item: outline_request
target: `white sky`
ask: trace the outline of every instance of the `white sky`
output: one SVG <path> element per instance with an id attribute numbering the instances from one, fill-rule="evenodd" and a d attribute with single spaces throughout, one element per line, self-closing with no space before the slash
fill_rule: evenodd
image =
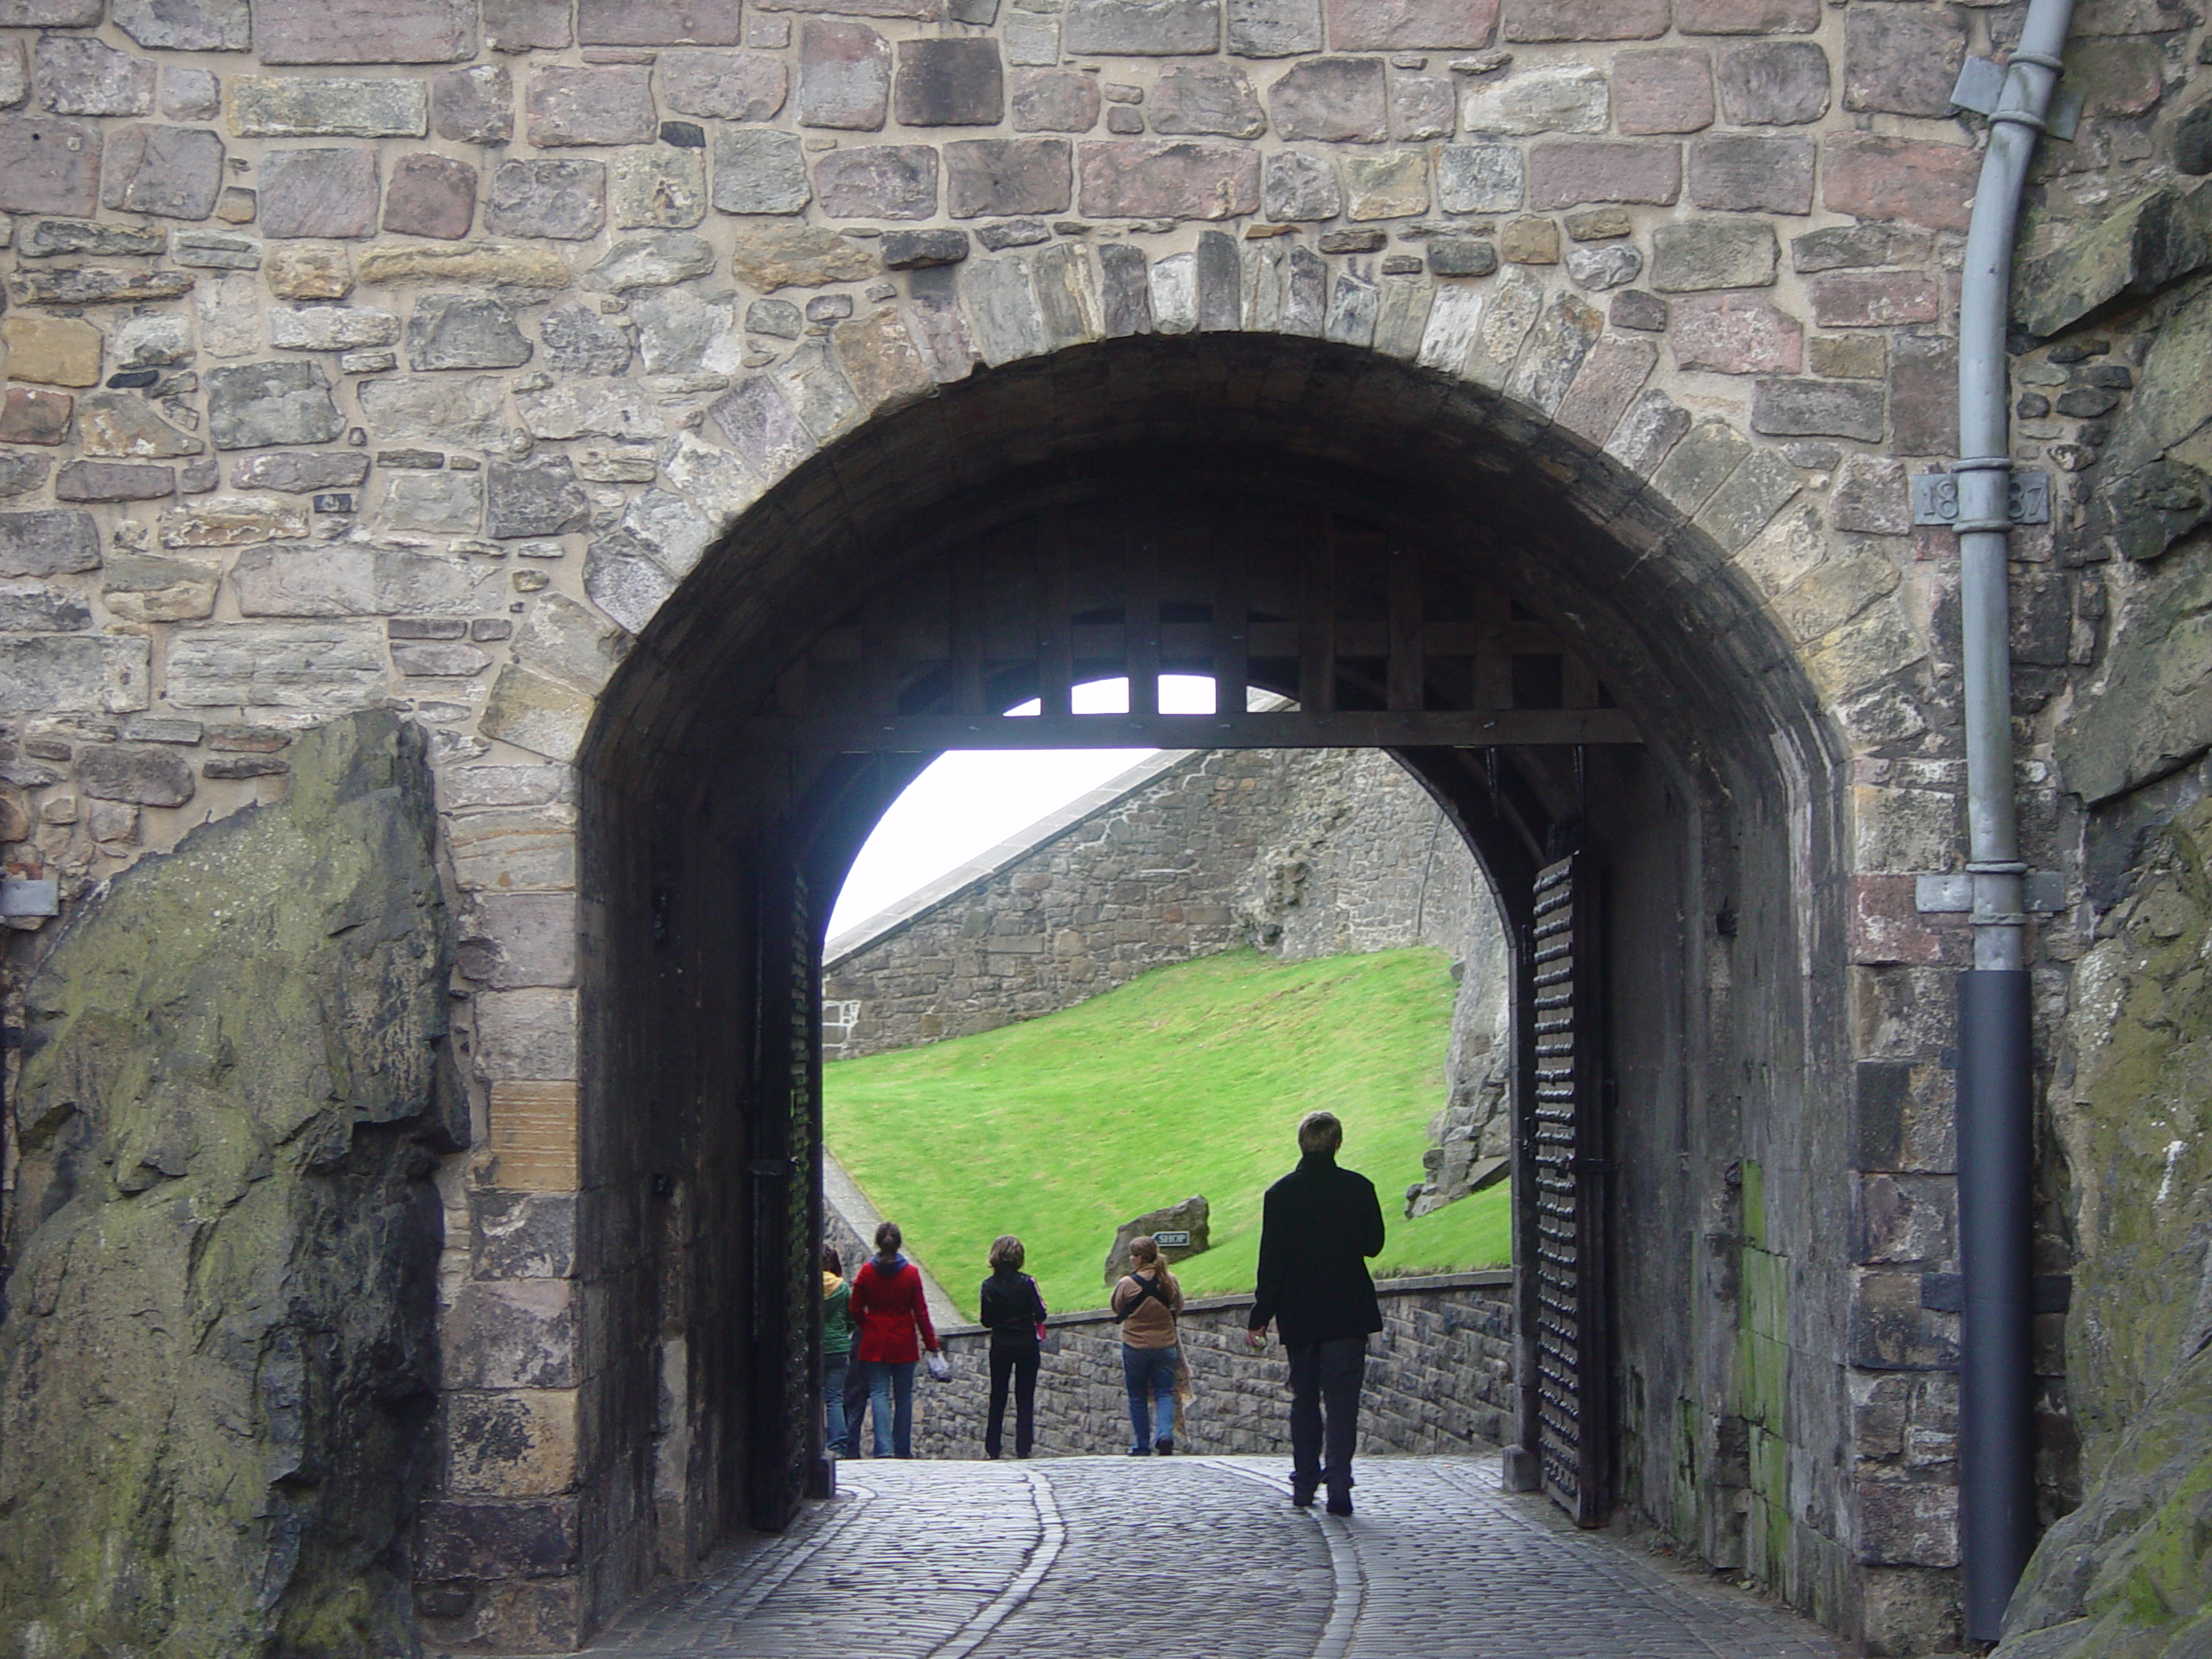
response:
<path id="1" fill-rule="evenodd" d="M 1148 757 L 1154 749 L 949 752 L 927 766 L 888 809 L 855 861 L 830 921 L 827 937 L 835 938 Z M 1211 677 L 1169 675 L 1160 679 L 1160 709 L 1169 713 L 1212 713 L 1215 690 Z M 1072 704 L 1078 714 L 1127 712 L 1128 681 L 1116 678 L 1075 687 Z M 1033 701 L 1010 712 L 1035 715 L 1039 705 Z"/>

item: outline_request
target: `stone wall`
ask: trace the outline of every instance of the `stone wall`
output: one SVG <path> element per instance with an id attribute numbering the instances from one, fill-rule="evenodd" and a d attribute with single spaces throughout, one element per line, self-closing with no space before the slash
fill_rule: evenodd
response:
<path id="1" fill-rule="evenodd" d="M 1489 1271 L 1378 1282 L 1386 1329 L 1370 1343 L 1359 1447 L 1367 1453 L 1447 1453 L 1489 1451 L 1510 1436 L 1514 1411 L 1511 1274 Z M 1245 1329 L 1250 1296 L 1203 1299 L 1189 1304 L 1179 1326 L 1195 1391 L 1177 1442 L 1179 1452 L 1287 1452 L 1287 1370 L 1280 1343 L 1255 1357 L 1247 1348 Z M 1038 1455 L 1086 1455 L 1125 1451 L 1131 1437 L 1121 1370 L 1119 1328 L 1104 1312 L 1053 1316 L 1038 1384 Z M 955 1375 L 943 1385 L 917 1373 L 916 1452 L 930 1458 L 980 1458 L 988 1399 L 988 1332 L 965 1325 L 943 1332 Z M 1009 1405 L 1005 1451 L 1011 1454 L 1013 1426 Z"/>

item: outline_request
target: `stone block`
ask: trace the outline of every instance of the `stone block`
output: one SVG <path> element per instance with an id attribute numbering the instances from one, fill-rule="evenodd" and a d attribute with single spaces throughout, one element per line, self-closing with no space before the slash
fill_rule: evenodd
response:
<path id="1" fill-rule="evenodd" d="M 897 311 L 887 308 L 836 324 L 831 334 L 837 362 L 863 407 L 872 412 L 884 411 L 931 393 L 934 385 L 930 371 Z"/>
<path id="2" fill-rule="evenodd" d="M 1671 344 L 1678 367 L 1732 374 L 1796 374 L 1802 368 L 1803 334 L 1802 325 L 1758 296 L 1742 293 L 1696 294 L 1676 302 L 1672 308 Z"/>
<path id="3" fill-rule="evenodd" d="M 1611 92 L 1615 119 L 1622 134 L 1635 136 L 1696 132 L 1711 124 L 1715 113 L 1712 66 L 1707 52 L 1683 48 L 1623 52 L 1613 60 Z"/>
<path id="4" fill-rule="evenodd" d="M 232 131 L 243 137 L 422 137 L 429 129 L 429 91 L 421 81 L 392 79 L 238 76 L 229 81 L 229 124 Z"/>
<path id="5" fill-rule="evenodd" d="M 1947 1567 L 1958 1566 L 1958 1490 L 1954 1484 L 1860 1478 L 1854 1484 L 1859 1516 L 1859 1559 L 1868 1565 Z"/>
<path id="6" fill-rule="evenodd" d="M 572 44 L 571 0 L 482 0 L 481 14 L 486 45 L 493 51 L 515 54 L 533 49 L 558 50 Z"/>
<path id="7" fill-rule="evenodd" d="M 212 614 L 222 572 L 216 563 L 139 554 L 117 554 L 106 562 L 102 578 L 103 597 L 111 616 L 119 620 L 141 624 L 205 620 Z"/>
<path id="8" fill-rule="evenodd" d="M 156 77 L 155 63 L 114 49 L 91 36 L 48 35 L 40 38 L 33 53 L 34 73 L 42 107 L 56 114 L 107 117 L 146 115 L 153 111 Z"/>
<path id="9" fill-rule="evenodd" d="M 1820 0 L 1675 0 L 1675 25 L 1681 33 L 1697 35 L 1758 35 L 1815 33 L 1821 20 Z"/>
<path id="10" fill-rule="evenodd" d="M 1069 0 L 1064 10 L 1063 36 L 1065 50 L 1071 54 L 1116 56 L 1206 55 L 1222 49 L 1221 0 Z"/>
<path id="11" fill-rule="evenodd" d="M 58 270 L 19 270 L 7 279 L 7 295 L 16 304 L 67 306 L 136 304 L 177 299 L 194 288 L 196 279 L 181 271 L 111 269 L 86 266 L 74 266 Z"/>
<path id="12" fill-rule="evenodd" d="M 243 457 L 234 463 L 232 474 L 232 486 L 243 489 L 264 489 L 298 494 L 356 488 L 366 479 L 370 457 L 359 451 L 328 451 L 325 452 L 282 452 Z"/>
<path id="13" fill-rule="evenodd" d="M 581 1374 L 576 1357 L 572 1282 L 565 1278 L 474 1281 L 463 1285 L 447 1317 L 444 1348 L 447 1386 L 467 1389 L 561 1389 L 573 1386 Z M 446 1575 L 426 1563 L 420 1570 L 425 1577 Z M 502 1577 L 506 1569 L 496 1567 L 480 1576 Z M 480 1576 L 465 1567 L 450 1576 Z M 507 996 L 538 996 L 543 993 L 512 993 Z M 508 998 L 488 999 L 496 1005 Z"/>
<path id="14" fill-rule="evenodd" d="M 570 282 L 568 266 L 552 250 L 477 243 L 445 247 L 408 245 L 382 246 L 364 250 L 360 261 L 361 279 L 372 284 L 429 282 L 470 283 L 543 289 L 563 288 Z M 588 168 L 592 163 L 568 163 Z"/>
<path id="15" fill-rule="evenodd" d="M 771 26 L 784 20 L 763 16 L 760 14 L 803 10 L 810 13 L 931 20 L 942 17 L 945 10 L 944 0 L 755 0 L 754 33 L 748 36 L 747 44 L 756 47 L 778 47 L 788 42 L 773 37 Z"/>
<path id="16" fill-rule="evenodd" d="M 197 785 L 189 760 L 170 747 L 85 745 L 75 756 L 79 786 L 88 798 L 157 807 L 175 807 L 190 801 Z"/>
<path id="17" fill-rule="evenodd" d="M 501 594 L 497 568 L 423 553 L 404 546 L 347 542 L 308 547 L 296 542 L 249 545 L 238 554 L 231 578 L 241 613 L 250 616 L 308 618 L 384 617 L 396 612 L 422 615 L 468 615 L 495 607 Z M 383 651 L 379 641 L 377 658 L 381 671 Z"/>
<path id="18" fill-rule="evenodd" d="M 1379 58 L 1321 57 L 1294 65 L 1268 89 L 1268 104 L 1277 133 L 1282 137 L 1329 142 L 1380 143 L 1389 136 L 1389 107 L 1385 67 Z"/>
<path id="19" fill-rule="evenodd" d="M 177 480 L 175 469 L 166 467 L 80 460 L 64 465 L 55 475 L 54 488 L 57 499 L 72 501 L 107 502 L 165 499 L 176 492 Z"/>
<path id="20" fill-rule="evenodd" d="M 1814 321 L 1824 327 L 1886 327 L 1936 321 L 1940 314 L 1941 293 L 1935 279 L 1920 272 L 1884 271 L 1861 274 L 1855 272 L 1825 275 L 1809 283 Z"/>
<path id="21" fill-rule="evenodd" d="M 1798 125 L 1815 121 L 1827 113 L 1830 102 L 1830 72 L 1826 51 L 1815 43 L 1801 41 L 1764 41 L 1758 44 L 1727 48 L 1719 54 L 1718 70 L 1721 105 L 1730 121 L 1740 125 Z"/>
<path id="22" fill-rule="evenodd" d="M 504 144 L 512 137 L 514 94 L 512 72 L 503 65 L 480 64 L 435 74 L 429 82 L 429 118 L 433 131 L 440 137 L 453 142 L 486 146 Z"/>
<path id="23" fill-rule="evenodd" d="M 16 243 L 20 257 L 29 258 L 67 256 L 157 257 L 168 250 L 168 233 L 160 227 L 136 228 L 66 219 L 41 219 L 31 222 Z"/>
<path id="24" fill-rule="evenodd" d="M 1548 218 L 1526 216 L 1509 221 L 1499 231 L 1497 244 L 1499 257 L 1508 263 L 1521 264 L 1554 264 L 1559 262 L 1559 229 L 1555 221 Z"/>
<path id="25" fill-rule="evenodd" d="M 1502 32 L 1503 40 L 1519 42 L 1578 42 L 1656 38 L 1666 32 L 1670 21 L 1669 0 L 1505 0 Z"/>
<path id="26" fill-rule="evenodd" d="M 1773 436 L 1842 436 L 1871 442 L 1879 442 L 1885 435 L 1886 397 L 1883 387 L 1864 384 L 1805 379 L 1760 380 L 1756 387 L 1751 421 L 1753 430 Z"/>
<path id="27" fill-rule="evenodd" d="M 1262 186 L 1262 205 L 1267 218 L 1276 222 L 1319 222 L 1335 218 L 1343 212 L 1344 194 L 1332 165 L 1325 158 L 1292 150 L 1271 154 L 1266 159 Z"/>
<path id="28" fill-rule="evenodd" d="M 1259 207 L 1260 158 L 1252 149 L 1230 143 L 1202 141 L 1180 141 L 1158 143 L 1101 142 L 1084 144 L 1078 161 L 1080 211 L 1096 217 L 1173 218 L 1215 220 L 1253 214 Z"/>
<path id="29" fill-rule="evenodd" d="M 6 372 L 10 378 L 52 385 L 86 387 L 96 385 L 100 378 L 105 338 L 96 327 L 79 319 L 30 315 L 12 315 L 0 321 L 0 345 L 4 345 Z"/>
<path id="30" fill-rule="evenodd" d="M 37 709 L 55 713 L 125 713 L 145 709 L 149 702 L 152 681 L 148 639 L 51 633 L 0 639 L 0 705 L 16 709 Z"/>
<path id="31" fill-rule="evenodd" d="M 455 1389 L 443 1395 L 445 1464 L 448 1484 L 454 1496 L 506 1498 L 556 1495 L 571 1488 L 578 1476 L 577 1393 L 574 1390 L 510 1389 L 480 1391 Z"/>
<path id="32" fill-rule="evenodd" d="M 202 121 L 217 118 L 221 113 L 220 79 L 210 71 L 174 64 L 164 71 L 161 83 L 160 112 L 170 120 Z M 247 16 L 242 3 L 237 8 L 239 17 Z"/>
<path id="33" fill-rule="evenodd" d="M 945 144 L 943 150 L 947 176 L 947 210 L 955 218 L 1066 212 L 1071 201 L 1072 145 L 1064 138 L 962 140 Z M 1090 206 L 1087 196 L 1084 212 L 1105 212 Z"/>
<path id="34" fill-rule="evenodd" d="M 283 361 L 217 367 L 207 371 L 209 435 L 218 449 L 251 448 L 332 442 L 341 435 L 346 425 L 331 398 L 328 382 L 320 364 Z"/>
<path id="35" fill-rule="evenodd" d="M 1958 454 L 1957 362 L 1955 341 L 1945 338 L 1908 335 L 1892 340 L 1888 384 L 1892 446 L 1897 454 L 1910 455 L 1951 455 Z"/>
<path id="36" fill-rule="evenodd" d="M 1325 47 L 1320 0 L 1230 0 L 1226 22 L 1228 49 L 1232 55 L 1259 59 L 1295 56 L 1320 51 Z"/>
<path id="37" fill-rule="evenodd" d="M 1471 82 L 1461 106 L 1462 126 L 1470 133 L 1525 136 L 1550 132 L 1602 133 L 1608 130 L 1611 105 L 1610 83 L 1605 70 L 1587 65 L 1558 65 L 1540 67 L 1493 81 Z"/>
<path id="38" fill-rule="evenodd" d="M 463 976 L 498 991 L 540 987 L 564 988 L 575 985 L 576 965 L 576 904 L 572 893 L 484 893 L 472 902 L 456 963 Z M 504 1255 L 505 1270 L 487 1273 L 481 1261 L 474 1268 L 478 1277 L 563 1277 L 567 1268 L 518 1268 L 511 1252 Z"/>
<path id="39" fill-rule="evenodd" d="M 1417 216 L 1428 210 L 1429 194 L 1426 151 L 1416 147 L 1365 154 L 1346 154 L 1339 163 L 1345 189 L 1347 218 L 1357 222 Z"/>
<path id="40" fill-rule="evenodd" d="M 1265 132 L 1267 123 L 1251 82 L 1242 67 L 1230 62 L 1172 66 L 1162 70 L 1149 96 L 1150 124 L 1153 131 L 1169 136 L 1212 136 L 1251 138 Z"/>
<path id="41" fill-rule="evenodd" d="M 761 478 L 772 481 L 781 478 L 816 451 L 817 444 L 774 381 L 763 374 L 747 378 L 710 408 L 709 413 L 741 457 Z"/>
<path id="42" fill-rule="evenodd" d="M 100 0 L 0 0 L 0 28 L 74 28 L 97 25 L 101 20 L 103 7 Z"/>
<path id="43" fill-rule="evenodd" d="M 1498 0 L 1325 0 L 1329 47 L 1337 51 L 1372 51 L 1478 49 L 1490 45 L 1498 21 Z"/>
<path id="44" fill-rule="evenodd" d="M 245 51 L 251 46 L 251 21 L 249 0 L 111 0 L 110 19 L 140 47 L 170 51 Z M 172 92 L 180 70 L 171 67 L 165 78 Z M 212 107 L 192 112 L 200 119 L 215 113 Z"/>
<path id="45" fill-rule="evenodd" d="M 443 63 L 465 60 L 474 51 L 476 8 L 467 0 L 255 0 L 255 49 L 262 63 L 275 65 Z"/>
<path id="46" fill-rule="evenodd" d="M 0 577 L 44 579 L 99 569 L 102 547 L 97 524 L 91 512 L 73 509 L 0 512 Z M 39 706 L 30 702 L 14 705 L 20 709 Z"/>
<path id="47" fill-rule="evenodd" d="M 1651 286 L 1662 293 L 1685 292 L 1769 285 L 1776 279 L 1779 248 L 1771 226 L 1762 222 L 1691 219 L 1661 225 L 1654 230 Z"/>
<path id="48" fill-rule="evenodd" d="M 1869 133 L 1831 133 L 1822 139 L 1822 202 L 1831 212 L 1878 220 L 1902 219 L 1935 230 L 1966 231 L 1980 162 L 1980 153 L 1973 147 Z"/>
<path id="49" fill-rule="evenodd" d="M 0 404 L 0 442 L 57 445 L 64 442 L 71 423 L 74 399 L 66 393 L 10 386 Z"/>
<path id="50" fill-rule="evenodd" d="M 817 160 L 814 183 L 823 211 L 830 218 L 910 220 L 934 217 L 938 200 L 938 151 L 927 145 L 868 145 L 831 151 Z"/>
<path id="51" fill-rule="evenodd" d="M 901 124 L 921 127 L 997 125 L 1004 118 L 1004 85 L 997 41 L 988 38 L 910 40 L 898 43 L 893 111 Z"/>
<path id="52" fill-rule="evenodd" d="M 385 232 L 452 240 L 466 238 L 473 226 L 477 182 L 477 168 L 453 157 L 416 153 L 400 157 L 385 194 L 382 226 Z"/>
<path id="53" fill-rule="evenodd" d="M 578 0 L 575 35 L 582 45 L 643 46 L 734 46 L 741 38 L 741 0 Z"/>
<path id="54" fill-rule="evenodd" d="M 788 72 L 780 58 L 753 52 L 677 49 L 659 54 L 654 66 L 663 103 L 674 111 L 702 118 L 745 123 L 769 121 L 782 109 L 788 95 Z"/>
<path id="55" fill-rule="evenodd" d="M 1624 241 L 1594 246 L 1574 247 L 1567 251 L 1565 261 L 1571 280 L 1586 291 L 1599 292 L 1618 288 L 1636 280 L 1644 267 L 1642 256 L 1635 247 Z"/>
<path id="56" fill-rule="evenodd" d="M 1592 444 L 1603 444 L 1626 413 L 1657 361 L 1657 346 L 1648 340 L 1610 339 L 1597 341 L 1554 414 L 1556 423 L 1586 438 Z"/>
<path id="57" fill-rule="evenodd" d="M 100 178 L 101 138 L 99 130 L 46 117 L 0 114 L 0 213 L 50 213 L 90 218 L 97 207 Z"/>
<path id="58" fill-rule="evenodd" d="M 1878 336 L 1859 335 L 1855 336 L 1815 336 L 1808 344 L 1808 365 L 1812 373 L 1829 378 L 1881 379 L 1887 373 L 1886 342 Z"/>
<path id="59" fill-rule="evenodd" d="M 1495 273 L 1499 263 L 1497 248 L 1489 241 L 1476 238 L 1436 237 L 1427 240 L 1426 257 L 1428 269 L 1435 275 L 1444 276 L 1483 276 Z"/>
<path id="60" fill-rule="evenodd" d="M 657 137 L 658 123 L 651 86 L 651 69 L 644 65 L 589 66 L 543 65 L 531 68 L 524 99 L 528 142 L 542 148 L 633 145 L 650 143 Z"/>
<path id="61" fill-rule="evenodd" d="M 803 125 L 851 130 L 873 130 L 882 127 L 888 113 L 893 60 L 889 44 L 875 29 L 861 23 L 810 19 L 802 23 L 798 102 L 798 116 Z"/>
<path id="62" fill-rule="evenodd" d="M 719 129 L 715 137 L 713 201 L 718 210 L 733 214 L 784 215 L 802 213 L 812 197 L 798 137 L 764 128 Z M 801 97 L 805 97 L 805 81 L 802 75 Z"/>
<path id="63" fill-rule="evenodd" d="M 623 151 L 608 159 L 609 212 L 616 228 L 688 228 L 700 224 L 709 204 L 705 162 L 702 152 L 661 145 Z"/>
<path id="64" fill-rule="evenodd" d="M 1720 134 L 1694 139 L 1689 147 L 1688 181 L 1689 199 L 1699 207 L 1724 211 L 1802 214 L 1812 211 L 1815 149 L 1812 139 Z"/>
<path id="65" fill-rule="evenodd" d="M 270 238 L 352 238 L 369 236 L 376 230 L 378 179 L 375 151 L 366 149 L 273 149 L 264 157 L 261 171 L 259 222 L 264 233 Z"/>
<path id="66" fill-rule="evenodd" d="M 1652 140 L 1541 142 L 1530 147 L 1529 157 L 1529 207 L 1538 211 L 1575 206 L 1586 202 L 1670 205 L 1680 198 L 1682 160 L 1678 144 Z"/>
<path id="67" fill-rule="evenodd" d="M 716 265 L 714 247 L 702 237 L 683 234 L 624 238 L 585 273 L 585 287 L 620 294 L 644 288 L 664 287 L 710 274 Z"/>
<path id="68" fill-rule="evenodd" d="M 426 294 L 416 301 L 405 333 L 409 365 L 416 371 L 518 366 L 529 360 L 532 351 L 507 307 L 490 296 L 470 293 Z"/>
<path id="69" fill-rule="evenodd" d="M 1963 19 L 1943 9 L 1885 5 L 1853 10 L 1845 17 L 1844 105 L 1849 110 L 1940 118 L 1950 111 L 1949 96 L 1964 57 L 1966 42 Z"/>
<path id="70" fill-rule="evenodd" d="M 1802 482 L 1797 471 L 1782 454 L 1771 449 L 1754 448 L 1713 495 L 1696 517 L 1696 523 L 1725 550 L 1732 553 L 1750 543 L 1798 492 Z"/>
<path id="71" fill-rule="evenodd" d="M 572 461 L 565 455 L 551 454 L 517 462 L 493 461 L 486 467 L 486 535 L 497 540 L 558 535 L 586 528 L 590 503 L 575 479 Z"/>
<path id="72" fill-rule="evenodd" d="M 786 286 L 817 287 L 836 282 L 859 281 L 878 273 L 878 261 L 868 249 L 823 227 L 772 226 L 741 230 L 734 238 L 731 268 L 739 280 L 752 288 L 770 292 Z M 950 151 L 958 146 L 947 146 L 947 173 L 953 171 Z"/>
<path id="73" fill-rule="evenodd" d="M 40 584 L 0 584 L 0 634 L 85 632 L 93 626 L 91 610 L 83 600 L 64 590 Z M 27 817 L 20 825 L 7 820 L 8 805 L 0 804 L 0 841 L 29 840 L 32 830 Z"/>
<path id="74" fill-rule="evenodd" d="M 257 238 L 233 232 L 180 230 L 173 238 L 172 257 L 179 265 L 210 270 L 259 270 L 264 257 L 264 246 Z"/>
<path id="75" fill-rule="evenodd" d="M 1438 150 L 1438 204 L 1447 212 L 1486 213 L 1515 211 L 1522 206 L 1524 197 L 1522 155 L 1518 146 L 1488 143 L 1444 144 Z"/>
<path id="76" fill-rule="evenodd" d="M 29 60 L 24 41 L 19 39 L 10 39 L 0 42 L 0 108 L 15 109 L 26 102 L 30 88 Z"/>
<path id="77" fill-rule="evenodd" d="M 370 707 L 382 703 L 387 694 L 387 667 L 380 623 L 334 620 L 322 621 L 219 625 L 180 631 L 171 637 L 166 661 L 165 694 L 168 702 L 181 707 L 283 708 L 317 710 Z"/>
<path id="78" fill-rule="evenodd" d="M 1052 68 L 1016 68 L 1011 78 L 1010 99 L 1012 124 L 1016 131 L 1077 133 L 1088 132 L 1096 125 L 1102 106 L 1097 79 L 1077 72 Z"/>
<path id="79" fill-rule="evenodd" d="M 1454 84 L 1447 77 L 1399 70 L 1391 76 L 1391 137 L 1401 141 L 1446 138 L 1456 130 L 1458 95 Z"/>
<path id="80" fill-rule="evenodd" d="M 496 169 L 485 213 L 485 227 L 490 233 L 583 241 L 596 235 L 606 223 L 606 168 L 596 160 L 506 160 Z"/>
<path id="81" fill-rule="evenodd" d="M 1520 403 L 1548 414 L 1556 411 L 1602 332 L 1603 320 L 1599 314 L 1578 295 L 1556 295 L 1537 321 L 1505 387 L 1509 395 Z"/>
<path id="82" fill-rule="evenodd" d="M 51 462 L 49 457 L 12 452 L 0 452 L 0 497 L 11 497 L 34 493 L 44 485 Z"/>

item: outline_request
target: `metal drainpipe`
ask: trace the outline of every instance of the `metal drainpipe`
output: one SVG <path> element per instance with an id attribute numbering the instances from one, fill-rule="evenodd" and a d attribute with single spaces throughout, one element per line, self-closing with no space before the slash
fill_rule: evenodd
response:
<path id="1" fill-rule="evenodd" d="M 1973 207 L 1965 257 L 1960 321 L 1958 505 L 1974 967 L 1959 976 L 1957 1175 L 1964 1293 L 1961 1377 L 1961 1528 L 1966 1637 L 1973 1643 L 1999 1640 L 2004 1611 L 2036 1541 L 2032 1270 L 2033 1114 L 2030 988 L 2025 955 L 2024 884 L 2015 813 L 2007 593 L 2009 365 L 2005 344 L 2012 259 L 2021 190 L 2058 76 L 2074 0 L 2031 0 L 2019 43 L 2011 54 Z"/>

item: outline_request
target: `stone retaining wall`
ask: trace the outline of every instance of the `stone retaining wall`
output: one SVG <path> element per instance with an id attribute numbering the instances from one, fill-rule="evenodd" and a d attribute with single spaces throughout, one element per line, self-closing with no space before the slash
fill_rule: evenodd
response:
<path id="1" fill-rule="evenodd" d="M 1378 1287 L 1387 1325 L 1371 1344 L 1359 1443 L 1365 1452 L 1429 1453 L 1488 1450 L 1509 1436 L 1513 1413 L 1511 1274 L 1491 1271 L 1383 1281 Z M 1195 1389 L 1178 1439 L 1178 1450 L 1195 1453 L 1287 1452 L 1287 1372 L 1280 1343 L 1255 1357 L 1247 1349 L 1245 1332 L 1249 1295 L 1196 1300 L 1186 1308 L 1179 1328 Z M 1078 1456 L 1125 1450 L 1130 1435 L 1119 1357 L 1119 1328 L 1103 1311 L 1053 1316 L 1039 1383 L 1037 1453 Z M 916 1454 L 929 1458 L 979 1458 L 988 1403 L 988 1334 L 976 1325 L 943 1332 L 955 1375 L 943 1385 L 918 1375 Z"/>

